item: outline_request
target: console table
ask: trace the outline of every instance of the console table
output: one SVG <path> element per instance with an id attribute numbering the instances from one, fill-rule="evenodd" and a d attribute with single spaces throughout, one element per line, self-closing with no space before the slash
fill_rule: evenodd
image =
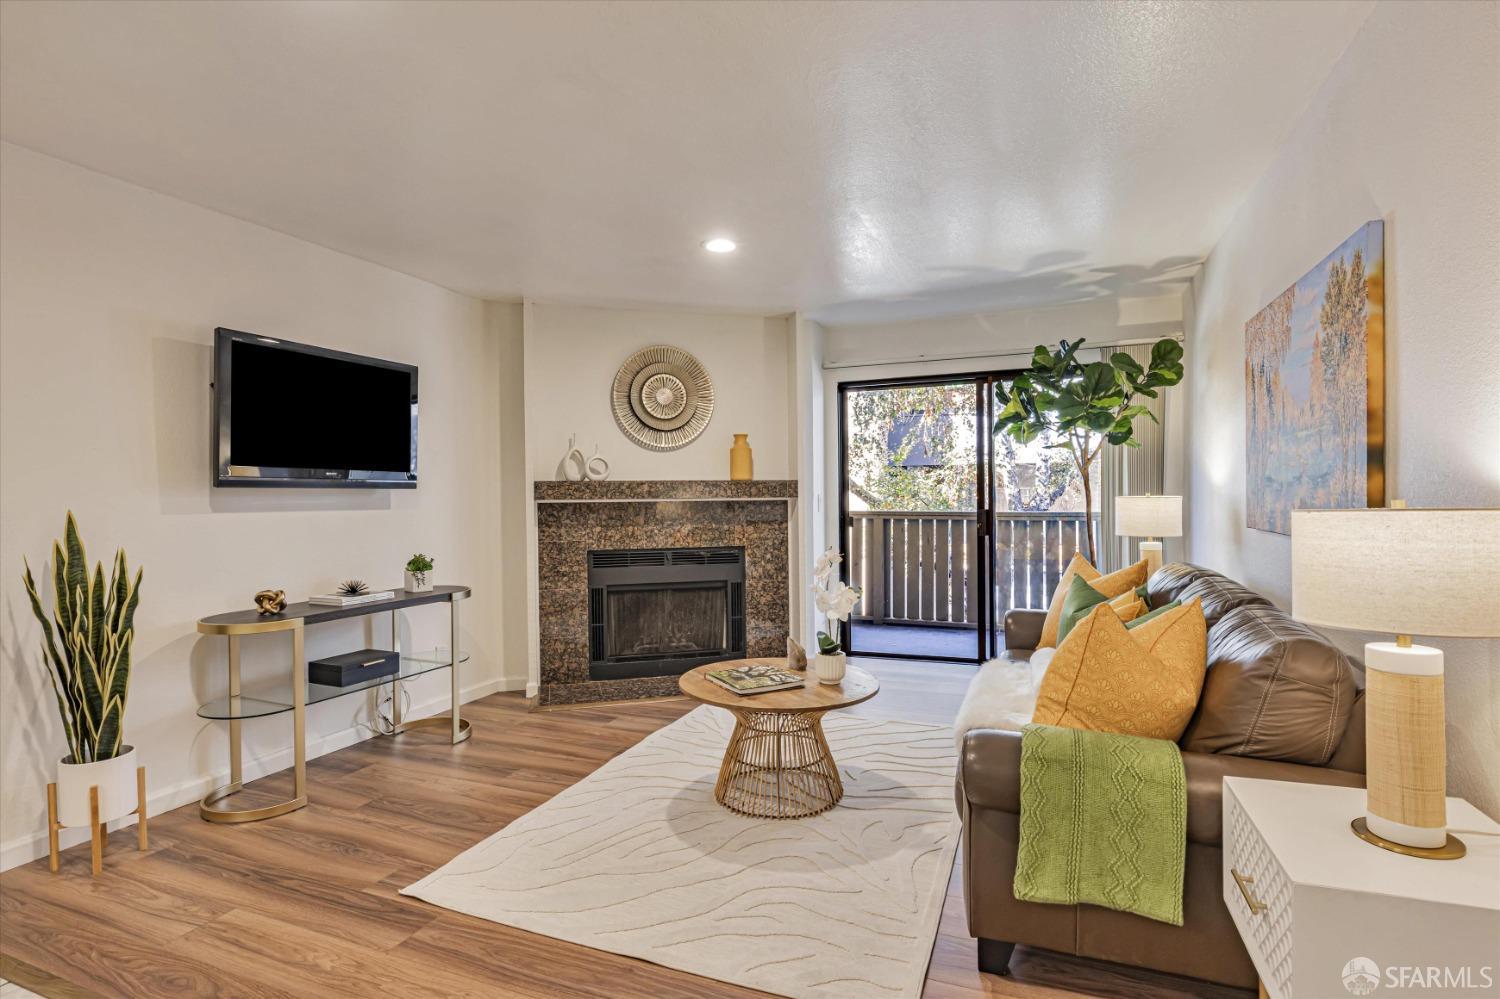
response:
<path id="1" fill-rule="evenodd" d="M 460 717 L 459 663 L 468 658 L 460 652 L 459 603 L 471 594 L 467 586 L 436 586 L 428 592 L 399 591 L 393 598 L 349 607 L 333 607 L 303 602 L 289 605 L 279 614 L 263 615 L 254 610 L 223 613 L 198 620 L 198 633 L 228 637 L 228 696 L 201 705 L 196 714 L 205 719 L 229 721 L 230 782 L 206 795 L 200 804 L 200 816 L 210 822 L 237 823 L 266 819 L 299 809 L 307 805 L 305 717 L 307 705 L 411 678 L 443 668 L 451 669 L 451 705 L 449 714 L 407 721 L 401 719 L 400 697 L 392 690 L 392 736 L 419 728 L 448 728 L 454 745 L 469 738 L 470 724 Z M 392 649 L 400 653 L 399 612 L 405 608 L 446 602 L 450 609 L 450 646 L 446 655 L 435 652 L 401 655 L 399 673 L 339 687 L 308 683 L 304 646 L 306 626 L 390 612 Z M 237 809 L 217 807 L 218 803 L 242 789 L 241 723 L 246 719 L 265 717 L 291 712 L 293 718 L 294 788 L 292 798 L 257 808 Z M 248 696 L 241 693 L 240 642 L 243 637 L 289 632 L 292 640 L 290 677 L 286 686 Z"/>

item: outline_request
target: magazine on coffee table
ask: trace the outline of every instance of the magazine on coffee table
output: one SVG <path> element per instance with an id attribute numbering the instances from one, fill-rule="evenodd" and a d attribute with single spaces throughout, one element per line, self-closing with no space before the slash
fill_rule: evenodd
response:
<path id="1" fill-rule="evenodd" d="M 739 695 L 757 694 L 803 686 L 807 675 L 792 672 L 777 666 L 766 664 L 751 664 L 743 666 L 707 671 L 704 675 L 712 682 Z"/>

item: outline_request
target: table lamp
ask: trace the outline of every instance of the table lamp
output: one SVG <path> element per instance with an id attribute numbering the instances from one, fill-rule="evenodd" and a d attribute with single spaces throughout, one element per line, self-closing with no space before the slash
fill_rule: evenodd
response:
<path id="1" fill-rule="evenodd" d="M 1398 503 L 1389 509 L 1298 511 L 1291 512 L 1292 615 L 1308 624 L 1332 628 L 1395 633 L 1395 640 L 1366 643 L 1366 814 L 1351 823 L 1355 833 L 1367 842 L 1406 855 L 1434 859 L 1455 859 L 1465 854 L 1464 844 L 1446 831 L 1446 762 L 1443 687 L 1444 659 L 1442 650 L 1412 643 L 1411 635 L 1483 638 L 1500 636 L 1500 509 L 1407 509 Z"/>
<path id="2" fill-rule="evenodd" d="M 1115 535 L 1122 537 L 1144 537 L 1139 546 L 1140 555 L 1147 561 L 1147 578 L 1161 567 L 1163 559 L 1163 545 L 1157 538 L 1182 536 L 1182 496 L 1148 495 L 1137 496 L 1117 496 L 1115 503 Z"/>

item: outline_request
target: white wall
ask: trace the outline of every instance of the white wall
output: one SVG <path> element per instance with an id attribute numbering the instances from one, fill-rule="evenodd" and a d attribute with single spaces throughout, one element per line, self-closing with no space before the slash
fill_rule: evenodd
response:
<path id="1" fill-rule="evenodd" d="M 1197 385 L 1190 424 L 1191 542 L 1195 560 L 1222 570 L 1286 605 L 1290 591 L 1289 538 L 1246 528 L 1243 323 L 1369 219 L 1386 221 L 1387 493 L 1414 506 L 1500 506 L 1500 172 L 1500 18 L 1493 3 L 1379 4 L 1207 260 L 1195 292 L 1196 316 L 1186 356 Z M 1435 641 L 1446 652 L 1450 792 L 1468 797 L 1493 816 L 1500 812 L 1500 641 Z M 1372 635 L 1332 633 L 1352 653 Z"/>
<path id="2" fill-rule="evenodd" d="M 597 448 L 611 462 L 611 478 L 625 480 L 728 479 L 732 434 L 748 433 L 757 480 L 791 478 L 788 457 L 788 325 L 787 318 L 607 308 L 528 302 L 525 336 L 525 405 L 532 477 L 552 481 L 573 433 L 587 457 Z M 654 344 L 675 345 L 693 354 L 706 367 L 715 388 L 715 408 L 709 426 L 696 441 L 676 451 L 660 452 L 645 450 L 624 437 L 611 414 L 610 389 L 619 366 L 635 351 Z"/>
<path id="3" fill-rule="evenodd" d="M 1154 298 L 1108 298 L 1044 308 L 966 314 L 882 324 L 826 325 L 826 365 L 844 370 L 839 379 L 898 377 L 892 370 L 907 374 L 989 370 L 1002 367 L 1024 366 L 1035 344 L 1054 346 L 1061 340 L 1083 338 L 1092 343 L 1171 336 L 1181 331 L 1182 289 L 1175 287 Z M 873 372 L 847 373 L 848 368 L 878 366 Z M 920 358 L 952 357 L 956 360 L 911 363 Z"/>
<path id="4" fill-rule="evenodd" d="M 789 443 L 799 490 L 798 515 L 790 552 L 792 565 L 789 576 L 792 589 L 790 633 L 807 649 L 816 649 L 816 633 L 823 623 L 817 612 L 810 587 L 813 560 L 828 544 L 825 520 L 829 494 L 825 492 L 826 464 L 825 439 L 824 361 L 825 333 L 820 325 L 797 314 L 791 318 L 792 348 L 789 353 L 792 402 L 789 424 Z"/>
<path id="5" fill-rule="evenodd" d="M 0 148 L 0 497 L 0 750 L 0 844 L 7 867 L 45 851 L 45 786 L 65 750 L 52 694 L 37 655 L 39 635 L 19 579 L 23 554 L 40 570 L 70 508 L 77 514 L 92 558 L 107 558 L 118 545 L 145 570 L 125 731 L 147 767 L 152 812 L 194 800 L 227 774 L 226 725 L 197 719 L 196 705 L 225 691 L 225 640 L 195 634 L 199 616 L 250 606 L 254 591 L 275 585 L 297 600 L 331 588 L 340 577 L 359 576 L 377 585 L 397 584 L 406 556 L 419 549 L 436 557 L 438 581 L 465 582 L 475 589 L 462 614 L 464 638 L 473 656 L 462 677 L 472 697 L 517 684 L 525 667 L 502 659 L 501 468 L 520 461 L 513 435 L 500 436 L 499 372 L 515 353 L 487 331 L 482 304 L 407 276 L 6 144 Z M 237 490 L 211 488 L 209 418 L 212 330 L 219 325 L 415 363 L 421 369 L 421 486 L 414 491 Z M 368 737 L 372 695 L 358 694 L 308 710 L 312 754 Z M 247 776 L 290 765 L 290 720 L 283 717 L 246 723 Z M 374 629 L 350 621 L 309 631 L 310 656 L 386 641 L 389 625 Z M 247 639 L 245 687 L 286 670 L 288 638 Z M 446 611 L 423 607 L 405 613 L 405 648 L 446 646 Z M 414 705 L 430 714 L 446 702 L 446 672 L 409 684 Z"/>
<path id="6" fill-rule="evenodd" d="M 520 387 L 527 449 L 524 538 L 527 604 L 527 694 L 536 695 L 540 677 L 537 578 L 537 537 L 531 482 L 554 480 L 573 434 L 586 457 L 597 451 L 609 461 L 612 480 L 724 480 L 729 476 L 729 451 L 734 433 L 749 434 L 755 479 L 786 479 L 798 477 L 790 454 L 791 426 L 788 383 L 793 369 L 790 318 L 603 307 L 528 301 L 522 307 L 524 376 Z M 715 408 L 709 425 L 699 439 L 676 451 L 655 453 L 626 439 L 611 415 L 610 389 L 619 366 L 635 351 L 654 344 L 674 345 L 694 355 L 707 369 L 715 389 Z M 797 531 L 797 507 L 793 505 L 793 532 Z"/>

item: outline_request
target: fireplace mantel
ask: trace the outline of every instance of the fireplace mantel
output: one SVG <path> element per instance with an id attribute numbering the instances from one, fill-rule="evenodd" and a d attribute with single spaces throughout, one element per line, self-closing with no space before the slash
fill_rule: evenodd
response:
<path id="1" fill-rule="evenodd" d="M 605 481 L 535 481 L 534 496 L 538 503 L 577 502 L 702 501 L 762 500 L 792 501 L 797 495 L 797 482 L 793 480 L 763 480 L 741 481 L 717 480 L 609 480 Z"/>
<path id="2" fill-rule="evenodd" d="M 590 552 L 632 550 L 734 548 L 744 551 L 743 618 L 745 654 L 752 657 L 784 654 L 789 622 L 789 532 L 796 505 L 797 482 L 784 480 L 733 481 L 713 480 L 625 480 L 598 482 L 535 482 L 534 491 L 537 529 L 539 706 L 670 695 L 678 693 L 675 675 L 595 679 L 590 674 Z"/>

